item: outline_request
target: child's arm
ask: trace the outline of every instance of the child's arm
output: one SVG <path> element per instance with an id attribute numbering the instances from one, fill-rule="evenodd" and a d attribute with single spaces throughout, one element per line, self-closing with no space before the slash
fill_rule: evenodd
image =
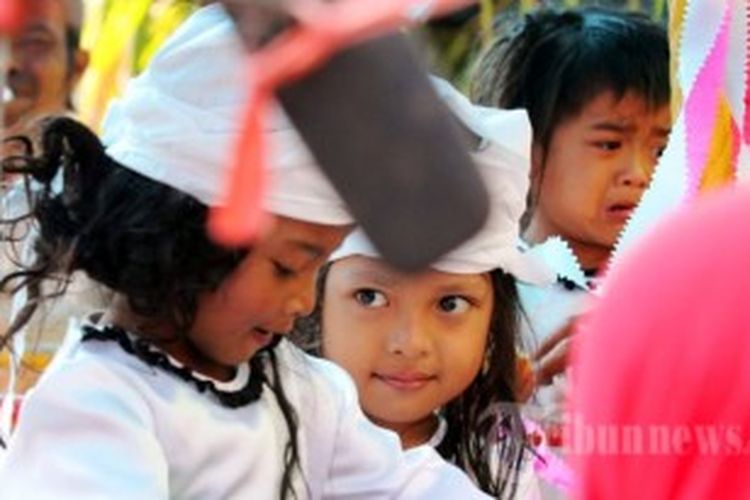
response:
<path id="1" fill-rule="evenodd" d="M 85 499 L 168 499 L 167 466 L 151 426 L 149 410 L 128 385 L 105 369 L 93 369 L 62 369 L 46 375 L 28 397 L 22 408 L 18 426 L 11 440 L 0 467 L 0 490 L 4 499 L 33 499 L 38 500 L 68 498 Z"/>

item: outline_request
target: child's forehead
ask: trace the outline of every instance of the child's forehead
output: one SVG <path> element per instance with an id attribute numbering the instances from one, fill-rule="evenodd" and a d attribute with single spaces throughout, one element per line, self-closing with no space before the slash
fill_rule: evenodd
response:
<path id="1" fill-rule="evenodd" d="M 387 262 L 380 258 L 355 255 L 339 260 L 332 264 L 331 271 L 349 282 L 375 282 L 390 286 L 431 287 L 472 287 L 483 286 L 491 281 L 488 273 L 478 273 L 462 274 L 445 272 L 430 268 L 417 273 L 403 273 L 391 267 Z"/>
<path id="2" fill-rule="evenodd" d="M 646 117 L 668 123 L 662 124 L 668 127 L 671 120 L 669 103 L 665 103 L 655 106 L 644 96 L 633 90 L 629 90 L 623 93 L 619 93 L 613 89 L 604 89 L 584 100 L 577 111 L 569 115 L 565 121 L 576 120 L 593 121 L 606 120 L 613 123 L 620 122 L 625 125 L 633 120 Z"/>
<path id="3" fill-rule="evenodd" d="M 351 225 L 324 225 L 281 216 L 270 217 L 265 235 L 259 243 L 261 245 L 271 247 L 277 250 L 291 250 L 307 254 L 314 258 L 321 257 L 329 253 L 335 248 L 351 229 Z"/>

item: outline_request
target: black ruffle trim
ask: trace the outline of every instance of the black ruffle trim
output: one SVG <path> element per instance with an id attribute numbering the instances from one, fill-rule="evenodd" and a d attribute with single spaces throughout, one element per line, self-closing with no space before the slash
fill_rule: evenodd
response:
<path id="1" fill-rule="evenodd" d="M 247 384 L 240 390 L 231 392 L 218 389 L 212 381 L 197 378 L 189 368 L 175 365 L 166 354 L 158 350 L 144 339 L 136 337 L 134 341 L 123 328 L 112 325 L 98 327 L 91 325 L 84 325 L 82 341 L 116 341 L 124 351 L 136 357 L 145 363 L 168 372 L 193 385 L 201 394 L 210 392 L 222 406 L 230 408 L 240 408 L 258 400 L 262 393 L 264 384 L 268 382 L 263 366 L 263 356 L 260 352 L 248 362 L 250 369 L 250 375 Z M 278 342 L 278 338 L 263 350 L 272 349 Z"/>

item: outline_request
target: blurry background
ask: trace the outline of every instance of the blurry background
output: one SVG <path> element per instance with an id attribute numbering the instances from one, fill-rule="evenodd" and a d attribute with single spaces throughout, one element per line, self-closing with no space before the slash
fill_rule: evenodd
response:
<path id="1" fill-rule="evenodd" d="M 97 130 L 110 101 L 120 93 L 128 79 L 145 68 L 158 47 L 200 4 L 202 0 L 84 0 L 86 11 L 82 36 L 82 46 L 90 52 L 90 63 L 75 95 L 76 108 L 80 119 Z M 477 5 L 443 19 L 437 20 L 415 32 L 414 36 L 426 54 L 427 63 L 432 71 L 449 79 L 460 88 L 464 88 L 475 57 L 492 38 L 494 29 L 540 6 L 562 8 L 594 5 L 615 7 L 642 11 L 665 25 L 668 20 L 667 6 L 670 0 L 479 0 Z M 29 339 L 31 347 L 23 358 L 19 387 L 21 391 L 33 384 L 41 370 L 45 367 L 59 342 L 57 338 L 47 338 L 43 332 L 42 337 Z M 9 358 L 6 351 L 0 354 L 0 399 L 5 388 Z"/>
<path id="2" fill-rule="evenodd" d="M 82 42 L 91 54 L 91 62 L 78 91 L 77 99 L 80 116 L 87 124 L 97 127 L 109 101 L 120 92 L 128 78 L 142 70 L 160 44 L 199 4 L 200 0 L 84 0 L 87 10 Z M 448 78 L 460 87 L 464 86 L 474 57 L 492 37 L 493 26 L 497 20 L 511 19 L 539 6 L 572 7 L 587 5 L 599 5 L 641 10 L 660 22 L 667 23 L 667 0 L 480 0 L 477 6 L 432 23 L 418 33 L 427 51 L 428 63 L 434 71 Z"/>

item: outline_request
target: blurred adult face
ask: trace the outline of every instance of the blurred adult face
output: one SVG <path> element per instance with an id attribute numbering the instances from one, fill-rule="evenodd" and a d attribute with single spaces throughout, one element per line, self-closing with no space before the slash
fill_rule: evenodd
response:
<path id="1" fill-rule="evenodd" d="M 89 61 L 84 51 L 69 46 L 68 32 L 72 29 L 65 0 L 30 0 L 27 5 L 27 18 L 22 30 L 11 40 L 11 56 L 6 72 L 7 88 L 3 90 L 4 112 L 4 127 L 22 127 L 24 123 L 41 116 L 64 113 L 69 107 L 70 95 Z"/>

